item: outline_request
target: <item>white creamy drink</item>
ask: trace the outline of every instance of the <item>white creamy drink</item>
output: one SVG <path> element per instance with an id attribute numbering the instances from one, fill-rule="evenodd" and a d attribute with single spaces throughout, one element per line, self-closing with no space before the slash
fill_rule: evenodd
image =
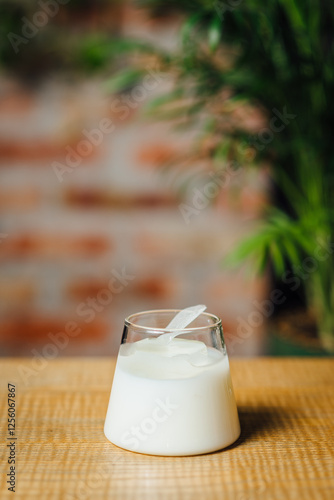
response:
<path id="1" fill-rule="evenodd" d="M 104 430 L 106 437 L 113 443 L 125 449 L 148 454 L 177 456 L 206 453 L 223 448 L 233 443 L 240 435 L 239 420 L 231 380 L 227 355 L 217 349 L 207 346 L 200 341 L 174 337 L 169 343 L 160 343 L 157 338 L 147 338 L 136 342 L 121 345 L 118 357 Z"/>

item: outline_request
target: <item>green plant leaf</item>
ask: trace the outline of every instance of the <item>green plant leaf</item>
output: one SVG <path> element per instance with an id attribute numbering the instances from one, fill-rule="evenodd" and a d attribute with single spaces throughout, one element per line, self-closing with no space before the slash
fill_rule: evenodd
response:
<path id="1" fill-rule="evenodd" d="M 122 71 L 115 75 L 110 79 L 106 82 L 104 86 L 106 90 L 112 93 L 122 92 L 130 88 L 139 83 L 144 74 L 144 69 L 137 69 L 131 68 Z"/>
<path id="2" fill-rule="evenodd" d="M 208 41 L 210 50 L 213 52 L 217 49 L 221 38 L 221 31 L 222 27 L 220 18 L 218 16 L 214 17 L 209 27 L 208 36 Z"/>
<path id="3" fill-rule="evenodd" d="M 180 35 L 183 45 L 185 45 L 189 42 L 195 26 L 201 21 L 203 15 L 201 11 L 190 16 L 184 23 L 181 28 Z"/>
<path id="4" fill-rule="evenodd" d="M 277 276 L 281 276 L 283 273 L 285 268 L 284 259 L 282 251 L 283 250 L 280 246 L 280 242 L 274 240 L 270 243 L 269 250 L 269 254 L 272 260 L 273 265 L 275 272 Z"/>

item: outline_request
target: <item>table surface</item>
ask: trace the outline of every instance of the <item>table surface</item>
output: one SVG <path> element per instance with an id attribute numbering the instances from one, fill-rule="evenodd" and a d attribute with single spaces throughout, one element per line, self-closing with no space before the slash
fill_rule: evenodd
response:
<path id="1" fill-rule="evenodd" d="M 231 361 L 231 370 L 242 429 L 241 437 L 235 445 L 219 452 L 193 457 L 157 457 L 128 452 L 109 443 L 104 436 L 103 428 L 115 363 L 111 358 L 63 358 L 46 362 L 22 358 L 1 361 L 1 416 L 2 439 L 0 497 L 22 499 L 121 499 L 127 500 L 180 499 L 184 500 L 209 499 L 239 500 L 258 499 L 334 499 L 334 359 L 266 358 Z M 7 439 L 7 382 L 16 384 L 16 496 L 7 490 L 6 475 L 9 471 Z"/>

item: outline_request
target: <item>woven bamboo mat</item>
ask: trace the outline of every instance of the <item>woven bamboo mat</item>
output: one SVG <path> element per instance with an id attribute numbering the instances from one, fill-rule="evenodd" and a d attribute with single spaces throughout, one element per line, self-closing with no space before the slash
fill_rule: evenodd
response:
<path id="1" fill-rule="evenodd" d="M 231 362 L 232 377 L 241 421 L 242 433 L 236 445 L 219 452 L 201 456 L 172 458 L 147 456 L 128 452 L 114 446 L 104 438 L 103 427 L 115 362 L 107 359 L 62 359 L 48 362 L 46 367 L 37 369 L 27 377 L 28 385 L 24 383 L 19 371 L 23 367 L 32 369 L 31 361 L 26 359 L 6 360 L 1 361 L 1 430 L 2 434 L 0 498 L 33 499 L 52 499 L 179 500 L 191 500 L 222 499 L 226 500 L 277 499 L 334 499 L 334 359 L 272 359 L 236 360 Z M 7 382 L 15 383 L 17 392 L 16 447 L 16 494 L 7 491 L 6 476 L 8 472 L 7 423 Z"/>

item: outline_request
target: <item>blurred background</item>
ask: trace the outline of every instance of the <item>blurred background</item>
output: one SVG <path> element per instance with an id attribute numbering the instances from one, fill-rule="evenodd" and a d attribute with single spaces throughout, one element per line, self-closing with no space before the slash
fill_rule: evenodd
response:
<path id="1" fill-rule="evenodd" d="M 108 0 L 1 0 L 0 91 L 0 279 L 1 315 L 0 338 L 2 356 L 97 355 L 117 354 L 125 316 L 143 309 L 176 308 L 202 303 L 222 318 L 228 351 L 233 356 L 252 356 L 264 354 L 325 354 L 333 351 L 332 163 L 331 154 L 332 113 L 329 99 L 333 85 L 333 9 L 316 2 L 277 1 L 259 11 L 259 2 L 176 2 Z"/>

